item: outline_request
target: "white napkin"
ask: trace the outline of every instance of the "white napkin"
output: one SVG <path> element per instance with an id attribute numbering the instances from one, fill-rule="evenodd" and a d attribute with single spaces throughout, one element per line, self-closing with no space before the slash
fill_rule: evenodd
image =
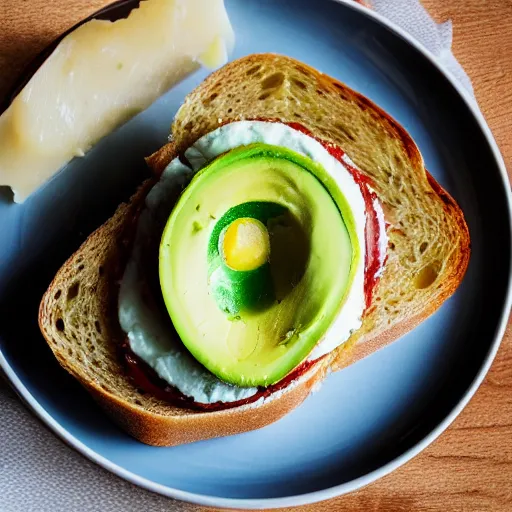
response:
<path id="1" fill-rule="evenodd" d="M 66 512 L 78 510 L 82 512 L 127 512 L 143 510 L 147 512 L 196 511 L 205 509 L 176 502 L 140 489 L 101 469 L 62 443 L 46 429 L 28 412 L 0 378 L 0 512 Z M 436 24 L 417 0 L 366 0 L 375 11 L 395 23 L 424 45 L 438 60 L 440 64 L 450 71 L 473 97 L 473 91 L 470 80 L 451 52 L 452 26 L 450 21 L 440 24 Z"/>
<path id="2" fill-rule="evenodd" d="M 443 68 L 449 71 L 470 94 L 474 99 L 474 92 L 470 79 L 452 53 L 451 49 L 453 32 L 451 20 L 439 24 L 434 21 L 426 10 L 421 4 L 419 0 L 366 0 L 366 2 L 361 2 L 371 7 L 372 9 L 397 25 L 418 41 L 435 56 Z"/>

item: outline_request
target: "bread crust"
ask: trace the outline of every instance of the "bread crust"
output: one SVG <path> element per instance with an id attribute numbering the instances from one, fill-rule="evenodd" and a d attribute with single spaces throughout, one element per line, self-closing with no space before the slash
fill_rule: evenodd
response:
<path id="1" fill-rule="evenodd" d="M 303 402 L 316 384 L 323 380 L 327 367 L 319 363 L 313 366 L 284 389 L 257 402 L 234 408 L 210 412 L 187 410 L 157 399 L 159 412 L 147 410 L 140 402 L 142 396 L 134 401 L 131 396 L 124 397 L 109 386 L 101 385 L 98 379 L 84 372 L 81 362 L 67 352 L 67 347 L 61 344 L 63 334 L 59 331 L 58 324 L 63 312 L 58 301 L 66 301 L 63 290 L 77 279 L 77 271 L 82 265 L 84 260 L 95 258 L 94 249 L 101 242 L 109 245 L 105 253 L 114 252 L 116 268 L 111 278 L 122 274 L 135 232 L 134 220 L 143 206 L 145 197 L 156 180 L 148 179 L 140 187 L 128 203 L 120 205 L 113 216 L 104 224 L 94 231 L 74 254 L 61 267 L 41 300 L 38 319 L 40 330 L 61 366 L 80 382 L 112 420 L 130 435 L 143 443 L 156 446 L 173 446 L 213 438 L 237 434 L 258 429 L 278 420 Z M 116 282 L 107 282 L 108 278 L 96 277 L 97 281 L 87 283 L 98 293 L 91 297 L 104 317 L 108 316 L 108 305 L 117 301 L 118 287 Z M 123 341 L 123 335 L 116 319 L 110 319 L 114 326 L 109 332 L 107 343 L 111 344 L 110 363 L 131 394 L 137 395 L 138 391 L 125 372 L 117 358 L 117 345 Z M 102 261 L 102 265 L 108 266 L 108 260 Z"/>
<path id="2" fill-rule="evenodd" d="M 470 246 L 468 230 L 462 211 L 448 192 L 443 189 L 429 173 L 425 171 L 428 180 L 436 194 L 442 199 L 446 213 L 454 217 L 462 233 L 467 234 L 467 250 L 462 251 L 456 265 L 447 278 L 442 294 L 438 295 L 435 300 L 427 302 L 421 312 L 398 323 L 376 334 L 370 332 L 361 337 L 348 342 L 337 349 L 329 363 L 331 371 L 335 372 L 368 356 L 383 348 L 412 330 L 437 311 L 445 301 L 453 295 L 463 278 L 469 263 L 470 255 Z"/>
<path id="3" fill-rule="evenodd" d="M 301 404 L 308 396 L 316 383 L 320 382 L 324 379 L 325 368 L 318 367 L 311 370 L 301 377 L 297 383 L 278 396 L 241 407 L 211 412 L 195 412 L 185 415 L 169 416 L 159 415 L 145 410 L 101 389 L 90 382 L 81 382 L 97 402 L 113 421 L 129 434 L 143 443 L 155 446 L 175 446 L 202 440 L 238 434 L 262 428 L 278 420 Z"/>
<path id="4" fill-rule="evenodd" d="M 444 279 L 441 291 L 430 301 L 425 301 L 422 309 L 397 322 L 378 328 L 364 327 L 348 341 L 311 369 L 290 387 L 264 402 L 216 412 L 177 411 L 175 407 L 168 404 L 159 404 L 159 412 L 155 412 L 103 387 L 71 360 L 55 342 L 59 334 L 51 327 L 54 323 L 55 294 L 64 281 L 69 280 L 72 273 L 73 259 L 77 254 L 86 252 L 91 238 L 109 236 L 109 221 L 95 232 L 60 270 L 42 300 L 40 309 L 39 322 L 42 333 L 63 367 L 78 379 L 113 420 L 132 436 L 145 443 L 160 446 L 171 446 L 216 437 L 230 435 L 260 428 L 277 420 L 300 404 L 329 371 L 336 371 L 375 352 L 411 330 L 437 310 L 446 299 L 453 294 L 460 283 L 468 265 L 470 253 L 468 230 L 461 210 L 453 199 L 424 168 L 421 154 L 410 136 L 396 121 L 366 98 L 335 80 L 301 63 L 297 63 L 301 69 L 315 77 L 320 85 L 328 89 L 336 88 L 356 102 L 364 110 L 370 110 L 394 140 L 399 140 L 409 161 L 409 167 L 420 175 L 428 188 L 426 192 L 441 203 L 444 212 L 458 228 L 460 237 L 460 248 L 448 263 L 449 267 Z M 203 134 L 195 132 L 186 133 L 179 111 L 173 127 L 175 139 L 145 160 L 155 176 L 159 176 L 171 160 Z M 288 58 L 267 54 L 250 56 L 230 64 L 213 74 L 186 98 L 184 107 L 203 102 L 211 92 L 211 86 L 220 80 L 230 84 L 229 78 L 234 67 L 255 63 L 272 62 L 280 58 L 288 62 L 296 62 Z M 120 223 L 130 224 L 130 217 L 140 205 L 145 194 L 139 193 L 129 205 L 122 205 L 114 217 Z M 109 343 L 117 343 L 113 335 Z M 207 132 L 217 123 L 215 119 Z M 233 120 L 243 119 L 234 115 Z M 283 123 L 290 120 L 283 118 Z"/>

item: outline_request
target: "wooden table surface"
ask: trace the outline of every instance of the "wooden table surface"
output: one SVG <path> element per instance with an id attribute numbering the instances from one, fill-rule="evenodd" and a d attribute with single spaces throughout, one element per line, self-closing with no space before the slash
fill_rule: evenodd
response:
<path id="1" fill-rule="evenodd" d="M 464 411 L 447 431 L 425 451 L 401 468 L 384 478 L 353 494 L 300 509 L 323 511 L 334 510 L 371 512 L 376 511 L 394 512 L 405 511 L 512 511 L 512 322 L 509 327 L 495 361 L 485 381 Z M 477 99 L 504 157 L 510 176 L 512 176 L 512 0 L 422 0 L 425 6 L 437 21 L 452 20 L 454 28 L 454 54 L 472 79 Z M 14 76 L 28 60 L 58 34 L 83 17 L 106 4 L 108 0 L 34 0 L 30 2 L 15 0 L 0 0 L 0 99 L 6 91 Z M 199 510 L 191 505 L 191 510 Z"/>

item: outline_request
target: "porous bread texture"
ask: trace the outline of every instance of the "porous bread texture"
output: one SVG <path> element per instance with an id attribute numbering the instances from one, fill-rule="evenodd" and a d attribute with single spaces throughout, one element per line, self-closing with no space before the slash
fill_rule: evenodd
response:
<path id="1" fill-rule="evenodd" d="M 122 276 L 134 234 L 132 219 L 136 217 L 152 182 L 148 181 L 137 192 L 129 203 L 121 205 L 110 219 L 89 237 L 84 244 L 61 268 L 44 296 L 39 313 L 39 321 L 45 337 L 59 362 L 75 377 L 94 384 L 104 391 L 121 396 L 129 402 L 155 413 L 165 411 L 179 414 L 181 411 L 168 411 L 165 404 L 148 394 L 140 394 L 126 377 L 117 353 L 118 347 L 126 337 L 118 323 L 117 298 L 118 279 Z"/>
<path id="2" fill-rule="evenodd" d="M 410 329 L 433 312 L 455 291 L 467 268 L 470 252 L 469 234 L 462 212 L 455 202 L 425 170 L 421 154 L 409 134 L 392 118 L 368 99 L 339 82 L 300 62 L 285 56 L 270 54 L 255 54 L 230 63 L 211 75 L 187 97 L 176 115 L 172 128 L 172 151 L 182 152 L 199 138 L 225 122 L 249 119 L 271 119 L 302 124 L 317 137 L 338 145 L 363 172 L 373 180 L 375 190 L 384 209 L 389 241 L 387 262 L 371 307 L 365 317 L 362 328 L 333 355 L 333 367 L 342 366 L 348 361 L 366 354 L 364 348 L 345 353 L 355 342 L 362 343 L 381 336 L 379 340 L 390 339 L 388 330 L 407 321 Z M 147 160 L 157 173 L 169 163 L 166 147 Z M 395 334 L 404 334 L 402 329 L 394 329 Z"/>
<path id="3" fill-rule="evenodd" d="M 153 180 L 145 182 L 129 203 L 121 205 L 112 218 L 91 235 L 81 247 L 61 268 L 42 299 L 39 317 L 40 329 L 60 364 L 80 382 L 120 426 L 140 441 L 156 445 L 173 445 L 252 430 L 273 422 L 300 404 L 327 372 L 373 352 L 409 330 L 431 313 L 454 291 L 462 279 L 469 259 L 469 236 L 461 211 L 451 197 L 425 172 L 420 154 L 412 140 L 400 126 L 371 102 L 345 86 L 292 59 L 266 54 L 250 56 L 231 63 L 212 75 L 187 97 L 174 122 L 172 142 L 146 160 L 156 174 L 201 136 L 228 120 L 272 118 L 287 122 L 299 122 L 319 137 L 339 145 L 364 172 L 374 180 L 375 189 L 384 207 L 389 237 L 388 260 L 372 306 L 360 330 L 341 348 L 315 366 L 294 385 L 263 403 L 215 412 L 197 412 L 173 406 L 137 389 L 126 376 L 117 356 L 117 346 L 125 338 L 117 321 L 118 279 L 122 275 L 135 231 L 135 220 Z"/>
<path id="4" fill-rule="evenodd" d="M 147 180 L 127 204 L 122 204 L 108 221 L 95 231 L 61 268 L 42 299 L 39 312 L 40 329 L 59 363 L 84 386 L 116 423 L 134 437 L 144 443 L 159 446 L 172 446 L 210 438 L 231 435 L 260 428 L 278 419 L 297 406 L 308 396 L 312 387 L 323 378 L 325 368 L 319 364 L 313 367 L 288 387 L 264 400 L 232 409 L 209 412 L 199 412 L 171 405 L 136 387 L 127 376 L 118 353 L 119 344 L 126 338 L 118 323 L 118 280 L 122 276 L 134 237 L 138 213 L 154 180 Z"/>

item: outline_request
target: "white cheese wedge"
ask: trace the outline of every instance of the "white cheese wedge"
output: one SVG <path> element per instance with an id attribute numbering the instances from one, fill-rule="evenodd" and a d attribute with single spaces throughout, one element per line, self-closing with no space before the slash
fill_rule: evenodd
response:
<path id="1" fill-rule="evenodd" d="M 115 21 L 91 20 L 65 37 L 0 118 L 0 184 L 12 187 L 15 202 L 22 201 L 74 157 L 83 155 L 100 139 L 147 107 L 175 84 L 203 64 L 211 68 L 223 65 L 234 43 L 234 35 L 222 0 L 146 0 L 126 18 Z"/>

